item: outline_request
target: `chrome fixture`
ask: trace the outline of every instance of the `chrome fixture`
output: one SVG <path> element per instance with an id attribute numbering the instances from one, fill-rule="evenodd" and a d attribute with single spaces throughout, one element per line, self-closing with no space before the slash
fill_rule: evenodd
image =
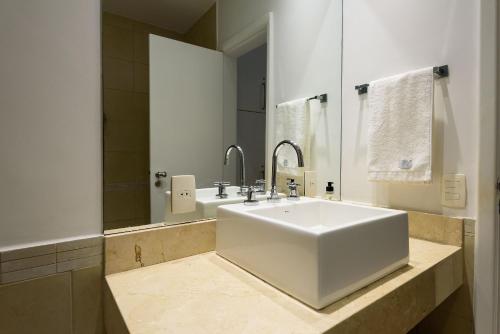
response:
<path id="1" fill-rule="evenodd" d="M 299 200 L 300 198 L 300 196 L 297 188 L 300 184 L 295 183 L 295 181 L 294 179 L 290 179 L 290 182 L 287 183 L 287 185 L 289 189 L 289 193 L 287 197 L 288 200 Z"/>
<path id="2" fill-rule="evenodd" d="M 247 193 L 247 198 L 244 202 L 244 205 L 258 205 L 258 202 L 256 198 L 255 192 L 255 188 L 253 187 L 249 187 Z"/>
<path id="3" fill-rule="evenodd" d="M 235 149 L 239 152 L 240 158 L 240 190 L 237 194 L 241 196 L 246 195 L 248 188 L 246 185 L 245 166 L 245 158 L 244 153 L 241 147 L 237 145 L 230 145 L 225 152 L 224 165 L 227 165 L 228 163 L 229 156 L 232 150 Z"/>
<path id="4" fill-rule="evenodd" d="M 261 194 L 265 194 L 266 192 L 266 181 L 264 179 L 260 179 L 255 181 L 255 192 Z"/>
<path id="5" fill-rule="evenodd" d="M 277 161 L 277 156 L 280 149 L 282 145 L 287 144 L 291 145 L 294 149 L 297 155 L 298 167 L 304 167 L 303 156 L 301 149 L 296 143 L 290 140 L 284 140 L 278 143 L 273 152 L 272 161 L 272 169 L 271 192 L 269 198 L 268 196 L 268 201 L 275 202 L 279 202 L 280 198 L 277 191 L 276 183 Z"/>
<path id="6" fill-rule="evenodd" d="M 218 189 L 218 194 L 215 195 L 217 198 L 224 199 L 228 197 L 228 195 L 226 192 L 226 186 L 229 186 L 230 184 L 229 182 L 225 182 L 221 181 L 219 182 L 214 182 L 214 187 L 215 185 Z"/>

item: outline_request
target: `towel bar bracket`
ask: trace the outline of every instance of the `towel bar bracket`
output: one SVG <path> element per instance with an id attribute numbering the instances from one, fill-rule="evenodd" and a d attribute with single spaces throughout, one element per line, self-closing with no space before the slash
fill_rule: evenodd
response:
<path id="1" fill-rule="evenodd" d="M 447 77 L 449 76 L 449 69 L 448 65 L 441 65 L 443 66 L 439 66 L 433 67 L 433 72 L 438 78 Z M 369 84 L 362 84 L 360 85 L 356 85 L 354 89 L 358 91 L 358 95 L 361 95 L 367 93 L 368 91 Z"/>
<path id="2" fill-rule="evenodd" d="M 355 88 L 358 92 L 358 95 L 361 95 L 367 93 L 369 85 L 370 84 L 362 84 L 360 85 L 356 85 Z"/>

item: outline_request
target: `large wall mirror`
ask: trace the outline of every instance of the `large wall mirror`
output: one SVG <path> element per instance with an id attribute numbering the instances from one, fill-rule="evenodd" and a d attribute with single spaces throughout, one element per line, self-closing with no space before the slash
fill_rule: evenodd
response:
<path id="1" fill-rule="evenodd" d="M 341 44 L 336 45 L 338 56 L 323 60 L 330 62 L 327 67 L 335 68 L 327 85 L 313 89 L 297 82 L 295 95 L 283 94 L 280 88 L 283 78 L 280 74 L 294 69 L 281 62 L 277 49 L 279 34 L 273 32 L 272 20 L 280 20 L 279 13 L 274 16 L 267 11 L 238 31 L 217 41 L 217 15 L 227 15 L 217 9 L 214 0 L 178 1 L 149 0 L 140 2 L 129 0 L 102 0 L 102 41 L 104 148 L 104 229 L 110 232 L 124 228 L 160 223 L 173 224 L 215 218 L 217 206 L 243 202 L 251 188 L 257 200 L 267 200 L 271 186 L 272 155 L 276 144 L 287 138 L 298 144 L 303 154 L 304 166 L 299 168 L 295 150 L 286 144 L 278 151 L 276 179 L 276 189 L 280 196 L 286 197 L 292 183 L 298 184 L 298 192 L 303 196 L 324 196 L 326 183 L 333 182 L 335 191 L 329 197 L 340 200 L 340 145 L 341 141 L 340 66 Z M 341 19 L 336 34 L 341 35 Z"/>

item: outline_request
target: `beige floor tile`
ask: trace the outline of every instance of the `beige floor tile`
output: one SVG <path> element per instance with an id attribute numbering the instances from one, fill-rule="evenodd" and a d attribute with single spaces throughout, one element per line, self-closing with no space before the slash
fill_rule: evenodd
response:
<path id="1" fill-rule="evenodd" d="M 102 292 L 103 272 L 101 266 L 87 268 L 73 271 L 72 275 L 73 317 L 73 334 L 98 334 L 103 333 L 103 320 Z"/>
<path id="2" fill-rule="evenodd" d="M 51 334 L 60 333 L 62 334 L 71 333 L 72 328 L 71 299 L 71 277 L 70 273 L 63 273 L 19 283 L 0 286 L 0 333 L 5 334 Z"/>

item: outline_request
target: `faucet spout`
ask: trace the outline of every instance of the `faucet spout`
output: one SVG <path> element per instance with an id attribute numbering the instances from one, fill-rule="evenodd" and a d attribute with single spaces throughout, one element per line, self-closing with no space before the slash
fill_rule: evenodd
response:
<path id="1" fill-rule="evenodd" d="M 272 171 L 271 190 L 270 197 L 267 199 L 270 201 L 279 201 L 280 199 L 277 190 L 276 184 L 277 162 L 277 158 L 280 148 L 285 144 L 291 145 L 294 149 L 297 155 L 298 167 L 304 167 L 303 154 L 301 149 L 298 144 L 290 140 L 284 140 L 278 143 L 273 152 L 272 161 Z"/>
<path id="2" fill-rule="evenodd" d="M 246 193 L 245 189 L 246 187 L 246 179 L 245 160 L 245 156 L 243 151 L 241 147 L 237 145 L 230 145 L 226 150 L 224 158 L 224 165 L 228 165 L 229 156 L 232 151 L 235 150 L 239 153 L 240 159 L 240 190 L 239 194 L 242 195 Z"/>

